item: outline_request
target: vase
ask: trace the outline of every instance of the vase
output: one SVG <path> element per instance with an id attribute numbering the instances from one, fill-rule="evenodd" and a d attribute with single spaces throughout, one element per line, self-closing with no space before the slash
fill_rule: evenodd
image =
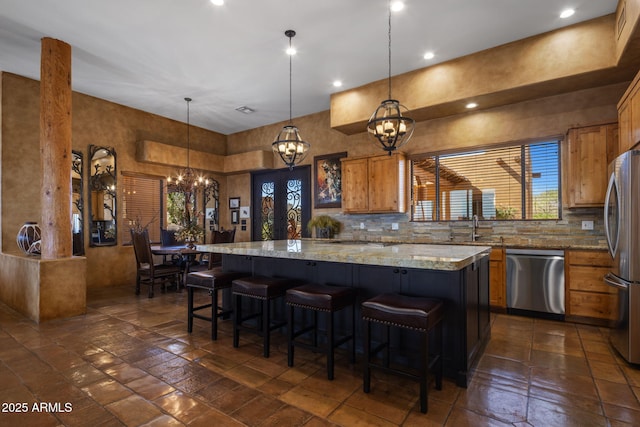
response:
<path id="1" fill-rule="evenodd" d="M 186 238 L 185 241 L 187 248 L 191 249 L 195 249 L 195 239 L 193 238 Z"/>
<path id="2" fill-rule="evenodd" d="M 18 232 L 17 237 L 17 242 L 18 246 L 25 254 L 32 255 L 36 255 L 41 253 L 41 231 L 37 222 L 25 222 Z"/>
<path id="3" fill-rule="evenodd" d="M 333 237 L 334 233 L 333 234 L 333 229 L 329 227 L 316 227 L 316 237 L 318 238 L 329 239 Z"/>

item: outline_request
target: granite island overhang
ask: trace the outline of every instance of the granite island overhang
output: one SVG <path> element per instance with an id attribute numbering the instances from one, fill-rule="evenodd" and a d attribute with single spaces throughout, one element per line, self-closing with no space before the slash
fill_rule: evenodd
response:
<path id="1" fill-rule="evenodd" d="M 226 254 L 308 260 L 383 266 L 440 270 L 459 270 L 489 255 L 491 248 L 487 246 L 477 246 L 426 244 L 382 243 L 366 242 L 306 240 L 288 240 L 245 242 L 226 244 L 215 244 L 197 245 L 198 250 Z"/>
<path id="2" fill-rule="evenodd" d="M 312 282 L 359 288 L 359 302 L 382 293 L 395 292 L 409 295 L 439 298 L 445 302 L 446 313 L 443 325 L 445 375 L 454 379 L 459 386 L 466 387 L 471 377 L 471 373 L 490 337 L 489 284 L 489 261 L 490 247 L 475 246 L 357 242 L 308 240 L 304 239 L 197 245 L 199 251 L 222 253 L 223 269 L 274 277 L 288 277 Z M 392 335 L 392 347 L 398 350 L 396 361 L 417 366 L 417 348 L 413 331 L 398 331 Z M 362 338 L 358 336 L 357 347 L 362 349 Z M 359 304 L 356 319 L 360 319 Z"/>

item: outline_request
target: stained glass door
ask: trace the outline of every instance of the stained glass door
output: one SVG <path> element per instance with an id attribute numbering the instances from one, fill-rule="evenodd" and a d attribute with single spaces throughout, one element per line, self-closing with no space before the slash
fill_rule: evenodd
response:
<path id="1" fill-rule="evenodd" d="M 253 221 L 252 240 L 271 240 L 296 239 L 309 236 L 305 226 L 311 216 L 310 170 L 310 166 L 297 167 L 292 171 L 285 169 L 274 171 L 255 173 L 252 176 Z"/>

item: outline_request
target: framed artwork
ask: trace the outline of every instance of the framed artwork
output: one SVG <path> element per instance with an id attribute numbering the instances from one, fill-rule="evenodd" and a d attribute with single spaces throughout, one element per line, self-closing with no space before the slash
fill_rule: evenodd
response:
<path id="1" fill-rule="evenodd" d="M 315 181 L 314 186 L 315 190 L 314 203 L 314 208 L 340 208 L 342 203 L 341 176 L 341 164 L 340 159 L 348 156 L 346 152 L 332 154 L 314 157 L 314 173 Z"/>
<path id="2" fill-rule="evenodd" d="M 234 224 L 238 224 L 239 222 L 239 210 L 237 209 L 235 209 L 231 211 L 231 223 Z"/>
<path id="3" fill-rule="evenodd" d="M 249 206 L 244 206 L 240 207 L 240 218 L 250 218 L 250 210 Z"/>
<path id="4" fill-rule="evenodd" d="M 229 208 L 232 209 L 238 209 L 240 206 L 240 197 L 232 197 L 230 198 L 229 199 Z"/>

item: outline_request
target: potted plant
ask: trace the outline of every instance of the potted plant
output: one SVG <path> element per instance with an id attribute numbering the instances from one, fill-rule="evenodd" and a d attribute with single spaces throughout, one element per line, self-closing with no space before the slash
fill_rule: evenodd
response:
<path id="1" fill-rule="evenodd" d="M 308 223 L 307 228 L 310 233 L 315 229 L 316 237 L 319 238 L 332 238 L 335 234 L 339 232 L 341 227 L 341 223 L 337 220 L 327 215 L 319 215 L 312 218 Z"/>

